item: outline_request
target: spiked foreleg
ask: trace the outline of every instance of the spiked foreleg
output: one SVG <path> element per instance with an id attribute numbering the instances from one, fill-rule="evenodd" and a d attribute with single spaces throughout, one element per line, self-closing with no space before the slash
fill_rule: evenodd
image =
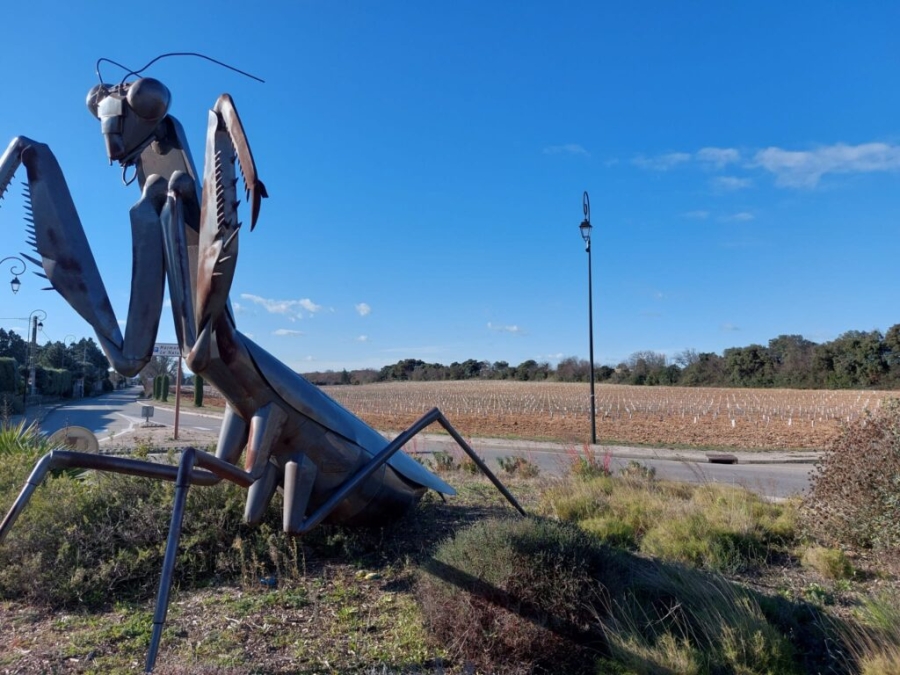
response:
<path id="1" fill-rule="evenodd" d="M 31 242 L 40 259 L 25 256 L 42 268 L 52 287 L 92 326 L 105 353 L 117 371 L 126 375 L 136 374 L 150 359 L 163 299 L 162 242 L 159 233 L 159 210 L 165 193 L 157 181 L 148 182 L 141 199 L 131 211 L 133 246 L 133 272 L 128 327 L 124 340 L 63 174 L 55 157 L 47 145 L 18 136 L 0 158 L 0 197 L 5 192 L 18 166 L 24 164 L 27 172 L 28 226 L 33 238 Z"/>
<path id="2" fill-rule="evenodd" d="M 251 232 L 256 224 L 262 198 L 268 197 L 265 186 L 258 178 L 254 159 L 239 116 L 232 98 L 227 94 L 222 94 L 217 101 L 213 110 L 219 117 L 233 145 L 244 181 L 246 194 L 251 210 Z"/>

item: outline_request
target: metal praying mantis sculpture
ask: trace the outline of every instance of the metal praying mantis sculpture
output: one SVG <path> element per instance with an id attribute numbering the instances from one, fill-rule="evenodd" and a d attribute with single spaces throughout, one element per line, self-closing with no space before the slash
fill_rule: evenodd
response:
<path id="1" fill-rule="evenodd" d="M 228 298 L 238 255 L 237 164 L 243 176 L 252 231 L 266 194 L 234 103 L 228 94 L 221 94 L 209 114 L 202 188 L 180 123 L 168 113 L 171 93 L 160 81 L 133 72 L 116 85 L 98 84 L 88 92 L 87 107 L 100 122 L 109 160 L 134 169 L 142 197 L 130 210 L 133 245 L 133 272 L 127 323 L 123 337 L 62 172 L 49 146 L 21 136 L 14 138 L 0 160 L 0 198 L 21 164 L 26 167 L 30 234 L 37 257 L 27 257 L 42 268 L 51 285 L 92 327 L 114 370 L 126 376 L 136 375 L 151 358 L 164 300 L 164 283 L 167 278 L 178 341 L 189 368 L 220 391 L 228 402 L 214 455 L 188 447 L 176 466 L 119 457 L 55 450 L 42 457 L 0 527 L 1 543 L 34 491 L 52 469 L 76 467 L 175 481 L 176 490 L 146 664 L 147 672 L 153 670 L 165 621 L 188 489 L 193 485 L 212 485 L 226 479 L 248 489 L 244 520 L 258 524 L 277 489 L 283 493 L 283 530 L 298 536 L 324 522 L 358 525 L 382 524 L 406 512 L 429 489 L 452 496 L 453 488 L 400 450 L 415 434 L 437 421 L 521 514 L 524 510 L 436 407 L 391 442 L 238 331 Z M 244 453 L 244 468 L 235 466 Z"/>

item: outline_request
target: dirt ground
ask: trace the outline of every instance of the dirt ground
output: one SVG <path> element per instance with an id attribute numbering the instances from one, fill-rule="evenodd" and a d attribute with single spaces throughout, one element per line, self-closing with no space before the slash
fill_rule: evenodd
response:
<path id="1" fill-rule="evenodd" d="M 791 425 L 776 422 L 758 423 L 743 419 L 733 422 L 727 416 L 695 418 L 681 416 L 635 412 L 629 416 L 615 417 L 598 414 L 596 421 L 597 436 L 600 443 L 623 445 L 644 445 L 654 447 L 691 447 L 740 450 L 823 449 L 841 432 L 842 424 L 836 420 L 799 421 Z M 550 441 L 580 445 L 590 439 L 590 427 L 585 415 L 557 415 L 551 416 L 513 412 L 498 414 L 475 414 L 464 411 L 445 412 L 448 418 L 464 437 L 509 438 Z M 411 426 L 426 410 L 403 413 L 387 413 L 371 410 L 352 401 L 340 401 L 373 428 L 386 432 L 399 432 Z M 225 400 L 207 397 L 206 404 L 210 410 L 223 409 Z M 439 432 L 439 427 L 435 426 L 428 431 Z"/>

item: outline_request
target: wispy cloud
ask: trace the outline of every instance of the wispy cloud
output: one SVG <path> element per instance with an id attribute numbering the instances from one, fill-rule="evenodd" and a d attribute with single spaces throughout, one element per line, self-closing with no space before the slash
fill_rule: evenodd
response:
<path id="1" fill-rule="evenodd" d="M 640 155 L 631 160 L 632 164 L 648 170 L 665 171 L 688 165 L 699 165 L 719 172 L 727 167 L 738 167 L 748 170 L 762 170 L 774 176 L 776 185 L 780 187 L 811 189 L 817 187 L 823 177 L 830 174 L 859 174 L 900 170 L 900 146 L 882 142 L 871 142 L 854 145 L 839 143 L 823 146 L 810 150 L 790 150 L 772 146 L 745 154 L 735 148 L 704 147 L 694 152 L 674 152 L 651 156 Z M 712 187 L 723 192 L 748 188 L 754 184 L 752 178 L 730 175 L 717 177 L 712 180 Z"/>
<path id="2" fill-rule="evenodd" d="M 691 154 L 682 152 L 674 152 L 652 157 L 639 156 L 632 159 L 632 163 L 637 166 L 646 169 L 658 171 L 667 171 L 691 160 Z"/>
<path id="3" fill-rule="evenodd" d="M 244 311 L 244 307 L 239 303 L 233 301 L 231 304 L 233 312 L 236 314 L 240 314 Z"/>
<path id="4" fill-rule="evenodd" d="M 291 337 L 302 336 L 306 333 L 297 330 L 283 329 L 278 329 L 273 331 L 273 335 L 280 336 L 289 336 Z"/>
<path id="5" fill-rule="evenodd" d="M 812 188 L 816 187 L 823 176 L 832 173 L 867 173 L 900 170 L 900 146 L 883 143 L 867 143 L 853 146 L 840 143 L 829 146 L 825 146 L 809 151 L 791 151 L 776 147 L 771 147 L 758 151 L 754 158 L 754 164 L 773 174 L 776 179 L 776 185 L 783 187 Z"/>
<path id="6" fill-rule="evenodd" d="M 718 191 L 735 191 L 748 188 L 753 185 L 753 180 L 749 178 L 743 178 L 735 176 L 717 176 L 712 179 L 711 183 L 714 189 Z"/>
<path id="7" fill-rule="evenodd" d="M 690 219 L 697 220 L 706 220 L 710 216 L 710 212 L 706 210 L 693 210 L 683 214 L 683 217 Z"/>
<path id="8" fill-rule="evenodd" d="M 721 330 L 725 332 L 740 332 L 740 327 L 734 324 L 730 323 L 723 323 L 720 327 Z"/>
<path id="9" fill-rule="evenodd" d="M 721 217 L 720 220 L 723 222 L 748 222 L 754 220 L 755 218 L 754 214 L 746 211 L 741 211 L 743 212 L 739 212 Z"/>
<path id="10" fill-rule="evenodd" d="M 356 341 L 363 343 L 368 342 L 370 338 L 366 335 L 359 335 L 356 339 Z"/>
<path id="11" fill-rule="evenodd" d="M 548 146 L 543 149 L 543 154 L 561 154 L 580 155 L 589 157 L 590 153 L 581 145 L 572 143 Z"/>
<path id="12" fill-rule="evenodd" d="M 371 308 L 368 304 L 363 302 L 355 305 L 355 309 L 360 316 L 366 316 L 371 313 Z"/>
<path id="13" fill-rule="evenodd" d="M 522 328 L 517 325 L 498 325 L 488 322 L 487 326 L 489 330 L 497 332 L 506 332 L 514 334 L 523 334 L 524 332 Z"/>
<path id="14" fill-rule="evenodd" d="M 268 313 L 284 315 L 294 318 L 302 318 L 303 314 L 301 310 L 314 314 L 322 310 L 322 306 L 315 303 L 307 298 L 296 300 L 283 300 L 264 298 L 260 296 L 245 293 L 240 295 L 240 298 L 247 301 L 263 307 Z"/>
<path id="15" fill-rule="evenodd" d="M 732 148 L 705 147 L 696 152 L 695 158 L 702 163 L 709 164 L 718 169 L 722 168 L 729 164 L 741 162 L 741 154 L 739 150 Z"/>

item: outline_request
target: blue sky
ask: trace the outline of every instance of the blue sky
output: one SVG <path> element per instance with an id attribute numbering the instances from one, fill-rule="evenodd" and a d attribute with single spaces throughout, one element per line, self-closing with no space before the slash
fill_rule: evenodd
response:
<path id="1" fill-rule="evenodd" d="M 122 186 L 119 167 L 108 167 L 98 123 L 83 107 L 99 56 L 137 68 L 164 51 L 200 51 L 266 79 L 262 85 L 197 59 L 166 59 L 145 73 L 166 82 L 173 94 L 171 113 L 183 122 L 197 159 L 202 158 L 207 110 L 222 91 L 235 98 L 268 192 L 256 231 L 244 230 L 232 296 L 240 329 L 297 371 L 378 367 L 406 357 L 448 363 L 461 360 L 550 361 L 587 354 L 587 258 L 579 233 L 582 192 L 588 190 L 592 205 L 595 361 L 614 365 L 635 351 L 716 351 L 795 333 L 821 343 L 851 329 L 886 329 L 900 321 L 897 253 L 900 243 L 900 116 L 898 90 L 900 4 L 797 2 L 380 2 L 200 2 L 110 3 L 32 1 L 5 5 L 0 144 L 20 134 L 50 144 L 62 165 L 118 317 L 126 316 L 131 269 L 129 210 L 138 188 Z M 39 307 L 48 314 L 40 341 L 91 335 L 88 324 L 29 272 L 18 295 L 0 289 L 0 317 L 23 317 Z M 0 205 L 0 257 L 27 250 L 18 185 Z M 175 341 L 168 308 L 160 327 L 159 342 Z M 117 82 L 123 73 L 105 65 L 104 79 Z M 0 326 L 25 330 L 25 321 L 1 319 Z"/>

